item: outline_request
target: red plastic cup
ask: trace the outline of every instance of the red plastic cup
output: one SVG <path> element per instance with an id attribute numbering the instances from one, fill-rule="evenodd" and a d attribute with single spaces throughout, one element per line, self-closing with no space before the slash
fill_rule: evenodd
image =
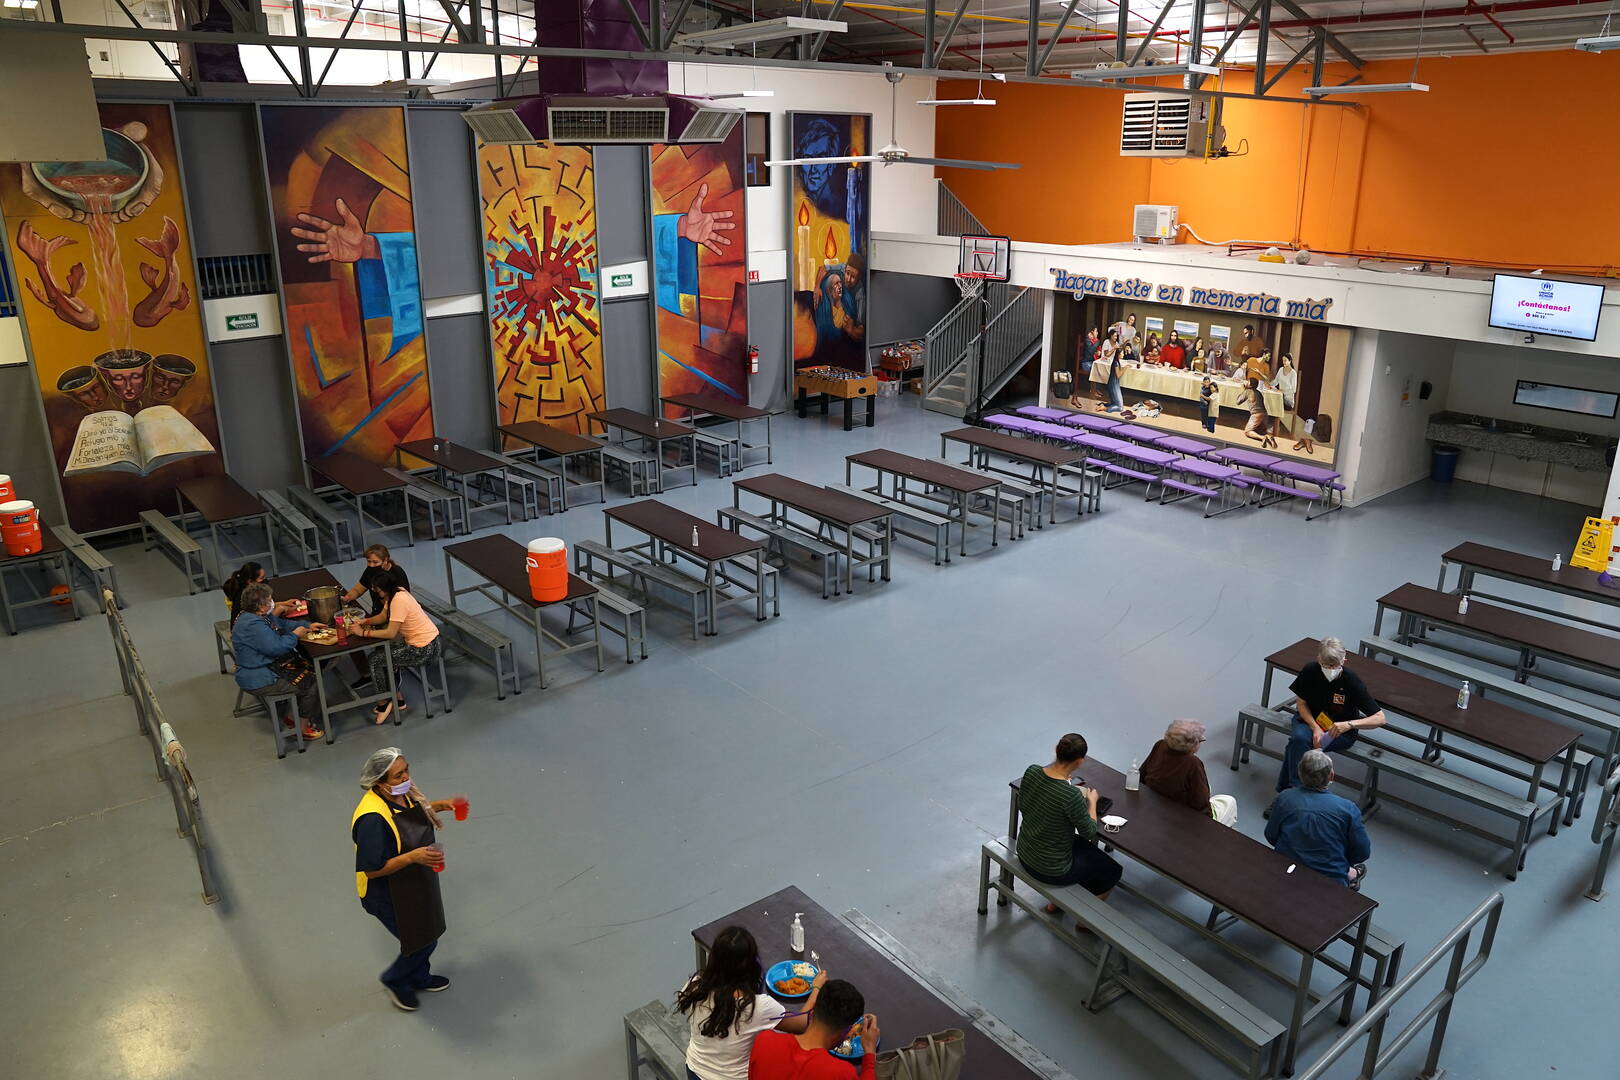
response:
<path id="1" fill-rule="evenodd" d="M 469 813 L 469 800 L 464 796 L 457 796 L 452 799 L 455 820 L 459 821 L 463 821 L 467 820 Z"/>
<path id="2" fill-rule="evenodd" d="M 444 853 L 442 845 L 436 843 L 429 845 L 429 849 L 438 852 L 441 857 L 441 862 L 437 865 L 433 867 L 434 872 L 439 873 L 443 872 L 445 865 L 442 860 Z"/>

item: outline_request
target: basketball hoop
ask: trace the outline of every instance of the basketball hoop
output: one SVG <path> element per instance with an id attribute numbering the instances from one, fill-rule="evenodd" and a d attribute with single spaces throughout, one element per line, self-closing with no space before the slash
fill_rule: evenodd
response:
<path id="1" fill-rule="evenodd" d="M 1008 281 L 1010 262 L 1010 242 L 1007 237 L 993 236 L 964 235 L 960 237 L 959 266 L 954 276 L 963 300 L 980 296 L 987 281 Z"/>

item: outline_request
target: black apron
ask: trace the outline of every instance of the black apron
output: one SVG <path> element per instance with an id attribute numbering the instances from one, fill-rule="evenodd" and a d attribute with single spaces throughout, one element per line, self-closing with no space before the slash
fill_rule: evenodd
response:
<path id="1" fill-rule="evenodd" d="M 412 864 L 390 876 L 388 880 L 402 954 L 410 954 L 425 948 L 441 937 L 446 927 L 438 876 L 428 865 Z M 401 854 L 432 844 L 435 838 L 434 830 L 423 808 L 413 803 L 410 808 L 392 816 L 399 834 Z"/>

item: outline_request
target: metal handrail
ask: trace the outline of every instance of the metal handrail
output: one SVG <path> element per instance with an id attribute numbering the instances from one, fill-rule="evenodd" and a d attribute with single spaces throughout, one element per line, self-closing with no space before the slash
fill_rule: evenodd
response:
<path id="1" fill-rule="evenodd" d="M 124 693 L 132 699 L 138 728 L 152 750 L 158 778 L 168 786 L 175 808 L 178 836 L 191 840 L 198 866 L 204 904 L 212 904 L 218 900 L 218 893 L 210 866 L 203 826 L 199 792 L 188 766 L 185 750 L 167 721 L 111 591 L 103 589 L 102 601 L 115 649 Z"/>
<path id="2" fill-rule="evenodd" d="M 987 228 L 945 184 L 943 180 L 936 178 L 937 196 L 936 210 L 938 235 L 945 236 L 980 235 L 988 233 Z"/>
<path id="3" fill-rule="evenodd" d="M 1599 901 L 1605 896 L 1604 882 L 1617 834 L 1620 828 L 1620 782 L 1620 766 L 1603 783 L 1601 798 L 1592 832 L 1592 842 L 1601 845 L 1591 886 L 1584 895 L 1589 899 Z"/>
<path id="4" fill-rule="evenodd" d="M 1361 1068 L 1355 1080 L 1371 1080 L 1427 1026 L 1434 1025 L 1426 1061 L 1419 1078 L 1437 1077 L 1440 1057 L 1452 1008 L 1459 992 L 1488 962 L 1504 901 L 1500 891 L 1488 897 L 1386 994 L 1342 1034 L 1320 1059 L 1295 1076 L 1295 1080 L 1320 1080 L 1362 1037 L 1368 1040 Z M 1444 987 L 1384 1047 L 1385 1027 L 1392 1009 L 1449 952 L 1450 960 Z M 1483 921 L 1485 926 L 1473 958 L 1466 959 L 1473 930 Z"/>
<path id="5" fill-rule="evenodd" d="M 1003 376 L 1023 359 L 1031 345 L 1039 341 L 1043 331 L 1043 311 L 1041 290 L 1020 287 L 998 314 L 992 317 L 986 327 L 985 362 L 982 375 L 984 387 L 994 387 Z M 982 395 L 976 363 L 969 378 L 968 413 L 977 413 Z"/>

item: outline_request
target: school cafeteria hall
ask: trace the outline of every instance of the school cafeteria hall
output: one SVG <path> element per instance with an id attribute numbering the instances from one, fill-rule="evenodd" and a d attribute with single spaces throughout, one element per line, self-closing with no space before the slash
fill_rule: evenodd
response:
<path id="1" fill-rule="evenodd" d="M 2 0 L 0 14 L 0 650 L 0 1057 L 17 1080 L 285 1080 L 302 1077 L 570 1080 L 1612 1080 L 1620 826 L 1620 223 L 1612 214 L 1620 12 L 1583 0 L 1520 3 L 907 0 L 286 0 Z"/>

